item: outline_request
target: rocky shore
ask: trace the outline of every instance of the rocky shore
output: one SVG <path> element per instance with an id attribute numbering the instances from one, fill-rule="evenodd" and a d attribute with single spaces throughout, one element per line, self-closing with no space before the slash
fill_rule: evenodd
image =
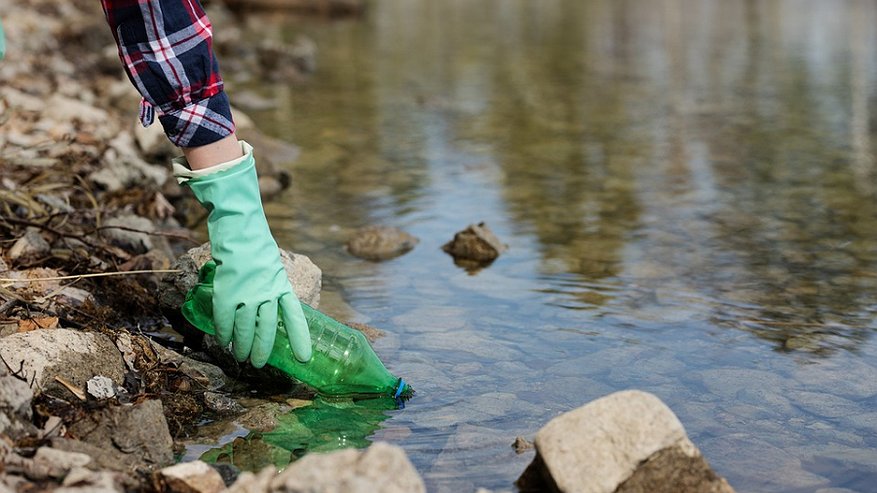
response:
<path id="1" fill-rule="evenodd" d="M 378 442 L 365 449 L 306 455 L 278 474 L 272 466 L 256 474 L 198 461 L 175 463 L 181 452 L 179 443 L 200 421 L 245 413 L 234 392 L 251 384 L 247 372 L 193 334 L 166 338 L 170 330 L 186 331 L 177 309 L 209 252 L 195 228 L 204 212 L 170 177 L 167 163 L 176 153 L 156 125 L 143 129 L 133 115 L 140 98 L 121 70 L 115 47 L 96 0 L 0 0 L 8 42 L 7 59 L 0 63 L 0 389 L 0 493 L 32 491 L 87 492 L 148 491 L 196 492 L 335 491 L 425 492 L 424 483 L 400 447 Z M 522 491 L 733 491 L 707 465 L 671 411 L 652 395 L 634 391 L 614 394 L 554 419 L 535 435 L 535 459 L 516 485 Z M 291 178 L 276 165 L 295 159 L 295 146 L 262 135 L 242 112 L 234 111 L 241 134 L 260 148 L 260 184 L 266 199 L 287 187 Z M 229 64 L 259 69 L 260 60 L 287 57 L 294 77 L 306 77 L 315 52 L 305 40 L 296 46 L 260 45 L 251 53 L 229 53 Z M 298 296 L 313 305 L 319 304 L 321 270 L 304 256 L 285 253 L 284 262 Z M 227 40 L 236 37 L 234 16 L 217 2 L 210 2 L 211 18 L 226 23 Z M 306 405 L 313 396 L 307 390 L 275 377 L 269 381 Z M 509 437 L 521 451 L 528 451 L 532 444 L 524 438 Z M 298 2 L 312 6 L 353 5 L 361 2 Z"/>

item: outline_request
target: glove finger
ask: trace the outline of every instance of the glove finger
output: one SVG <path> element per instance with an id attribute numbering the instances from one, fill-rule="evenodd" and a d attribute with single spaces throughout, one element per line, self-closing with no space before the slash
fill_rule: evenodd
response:
<path id="1" fill-rule="evenodd" d="M 225 348 L 231 342 L 234 327 L 235 317 L 235 310 L 236 306 L 228 303 L 224 303 L 214 295 L 213 300 L 213 315 L 215 330 L 215 335 L 220 345 Z"/>
<path id="2" fill-rule="evenodd" d="M 263 303 L 259 307 L 252 349 L 250 355 L 250 363 L 256 368 L 260 368 L 265 365 L 271 353 L 276 335 L 278 319 L 278 304 L 275 300 Z"/>
<path id="3" fill-rule="evenodd" d="M 238 362 L 243 362 L 250 354 L 254 339 L 257 306 L 252 306 L 244 304 L 239 306 L 235 313 L 233 339 L 233 353 Z"/>
<path id="4" fill-rule="evenodd" d="M 312 355 L 311 339 L 306 319 L 303 312 L 299 301 L 294 294 L 290 292 L 280 297 L 280 304 L 282 317 L 294 356 L 301 362 L 306 362 L 310 360 Z"/>

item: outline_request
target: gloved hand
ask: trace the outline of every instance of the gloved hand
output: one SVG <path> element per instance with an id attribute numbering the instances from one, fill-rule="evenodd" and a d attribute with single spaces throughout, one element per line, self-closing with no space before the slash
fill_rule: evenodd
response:
<path id="1" fill-rule="evenodd" d="M 242 142 L 245 156 L 234 166 L 219 165 L 215 168 L 223 170 L 187 179 L 192 173 L 180 172 L 181 161 L 175 160 L 175 173 L 182 184 L 190 188 L 199 202 L 209 211 L 207 222 L 212 256 L 216 264 L 213 300 L 213 314 L 217 339 L 224 347 L 233 340 L 233 353 L 238 362 L 249 358 L 252 365 L 258 368 L 264 366 L 271 352 L 276 333 L 279 313 L 287 332 L 294 355 L 299 361 L 306 362 L 311 358 L 311 340 L 304 314 L 280 260 L 279 250 L 269 228 L 262 206 L 252 147 Z"/>

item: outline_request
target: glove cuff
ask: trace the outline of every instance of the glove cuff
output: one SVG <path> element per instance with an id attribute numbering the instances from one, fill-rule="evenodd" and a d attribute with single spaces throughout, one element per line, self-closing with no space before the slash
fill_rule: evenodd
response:
<path id="1" fill-rule="evenodd" d="M 192 170 L 183 156 L 172 159 L 173 174 L 179 184 L 183 184 L 192 179 L 204 178 L 213 174 L 231 169 L 247 160 L 252 159 L 253 147 L 245 141 L 241 140 L 239 142 L 243 155 L 239 158 L 199 170 Z"/>

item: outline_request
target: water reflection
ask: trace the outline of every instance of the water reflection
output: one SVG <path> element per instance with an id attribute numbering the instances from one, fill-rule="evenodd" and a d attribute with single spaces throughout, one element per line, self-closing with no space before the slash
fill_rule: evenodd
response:
<path id="1" fill-rule="evenodd" d="M 282 469 L 308 452 L 326 452 L 350 447 L 363 448 L 370 444 L 369 438 L 389 416 L 389 411 L 396 408 L 394 403 L 380 400 L 369 400 L 355 402 L 328 402 L 317 399 L 311 404 L 274 417 L 275 426 L 266 431 L 251 431 L 245 436 L 240 436 L 221 446 L 207 450 L 199 458 L 210 463 L 221 463 L 233 465 L 241 470 L 256 472 L 269 465 Z"/>
<path id="2" fill-rule="evenodd" d="M 287 85 L 249 85 L 282 101 L 276 110 L 256 113 L 264 129 L 303 146 L 292 189 L 268 210 L 281 244 L 309 254 L 323 269 L 329 290 L 350 302 L 351 317 L 386 328 L 391 337 L 377 345 L 379 352 L 424 393 L 392 422 L 411 431 L 400 440 L 434 491 L 474 490 L 475 486 L 507 488 L 527 459 L 505 455 L 514 433 L 529 434 L 550 416 L 613 390 L 636 387 L 656 392 L 677 411 L 693 437 L 740 491 L 782 491 L 844 485 L 843 474 L 859 485 L 877 478 L 872 405 L 877 397 L 874 334 L 877 297 L 877 204 L 874 147 L 877 68 L 877 5 L 867 1 L 769 0 L 539 0 L 376 0 L 365 20 L 326 23 L 285 20 L 274 29 L 290 39 L 305 32 L 320 46 L 320 68 L 312 81 Z M 474 277 L 457 271 L 438 247 L 466 224 L 484 220 L 512 249 Z M 362 262 L 343 254 L 347 231 L 372 222 L 401 226 L 422 239 L 415 251 L 385 264 Z M 375 436 L 394 438 L 383 426 Z"/>

